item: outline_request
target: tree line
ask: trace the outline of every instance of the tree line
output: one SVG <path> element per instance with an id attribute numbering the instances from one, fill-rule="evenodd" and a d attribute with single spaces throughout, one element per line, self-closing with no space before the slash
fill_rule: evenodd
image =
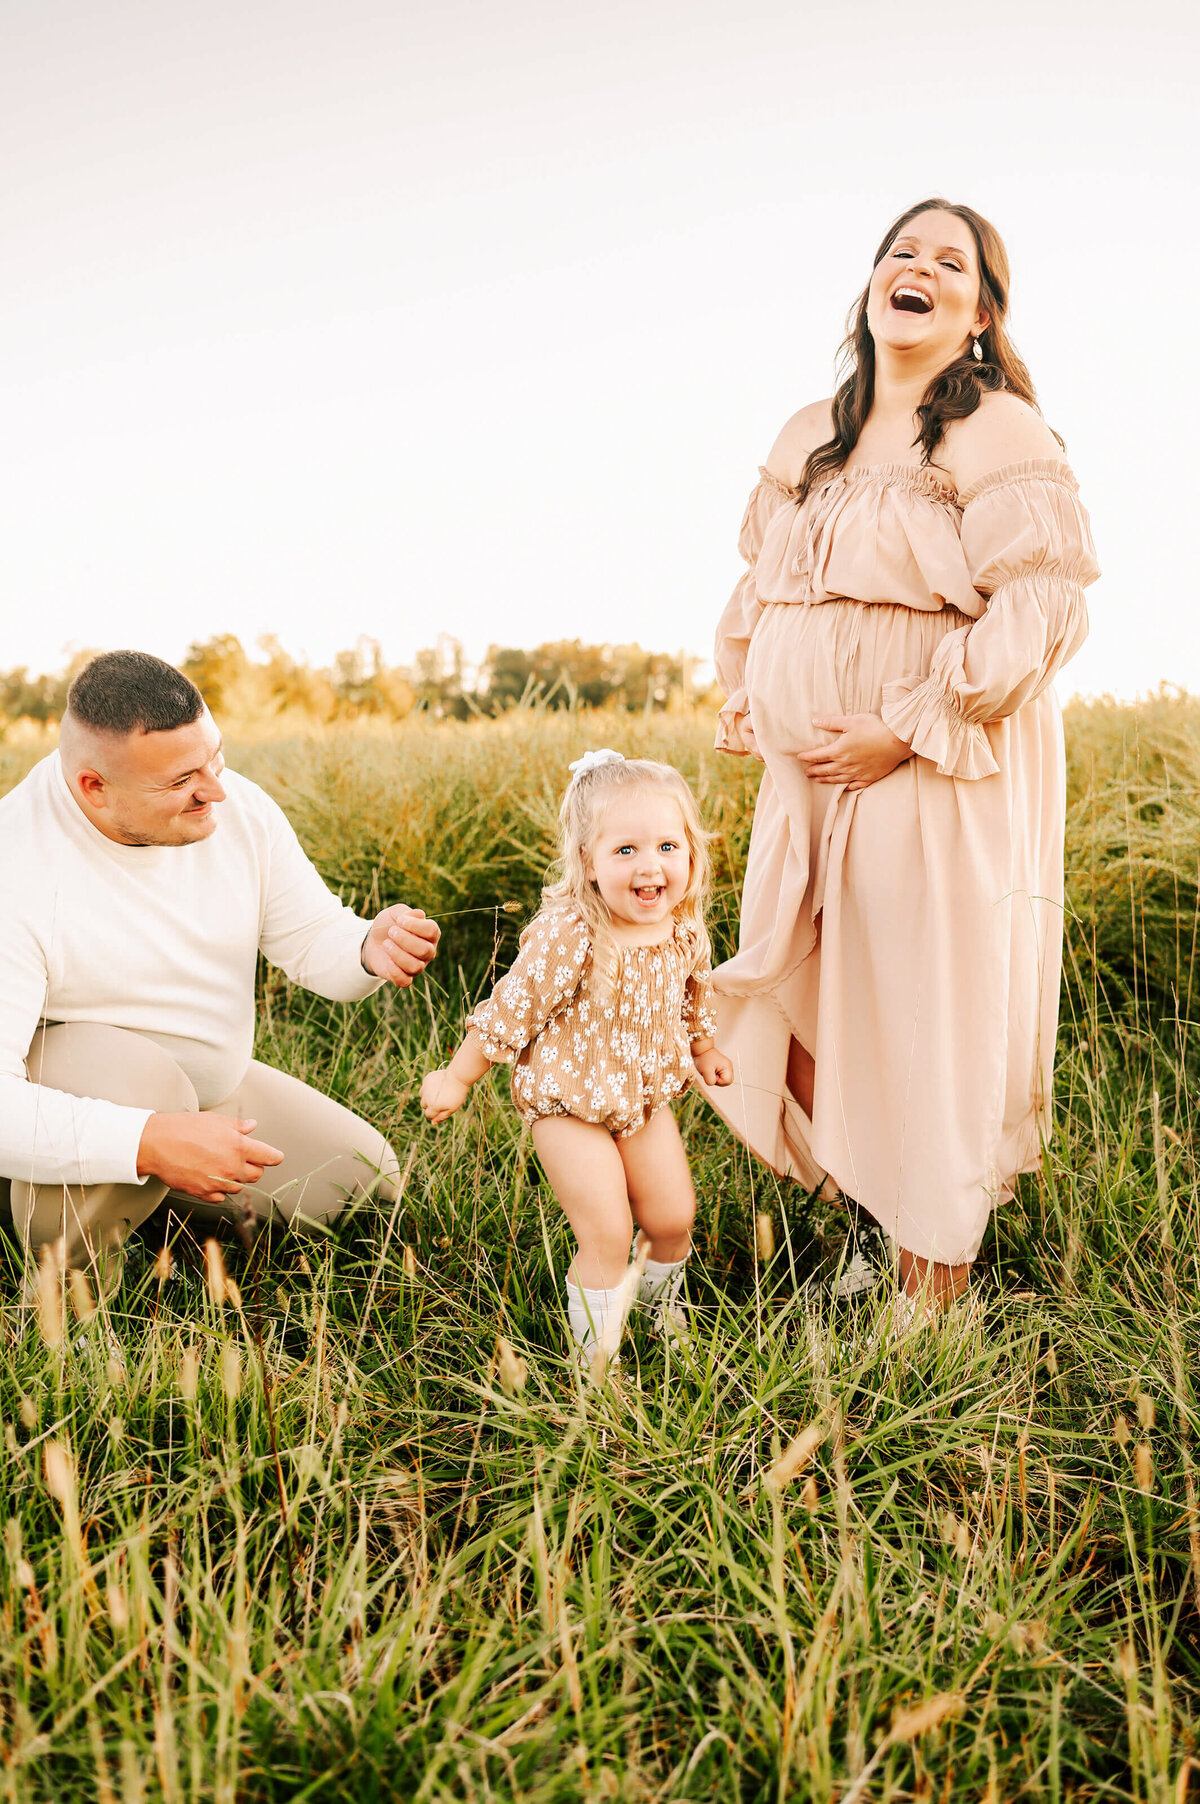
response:
<path id="1" fill-rule="evenodd" d="M 287 714 L 323 723 L 371 718 L 398 721 L 419 710 L 437 718 L 465 719 L 534 703 L 553 708 L 580 706 L 644 712 L 678 709 L 709 696 L 707 682 L 696 689 L 696 661 L 685 653 L 648 652 L 638 645 L 592 645 L 575 639 L 550 642 L 528 649 L 492 645 L 480 663 L 470 664 L 458 639 L 443 634 L 435 646 L 418 652 L 411 666 L 387 665 L 378 641 L 364 636 L 322 668 L 292 657 L 274 636 L 260 639 L 253 657 L 234 634 L 221 634 L 191 644 L 181 665 L 204 695 L 211 709 L 229 718 L 252 720 Z M 0 731 L 20 721 L 49 725 L 61 718 L 70 681 L 93 652 L 79 652 L 58 675 L 31 675 L 25 667 L 0 672 Z"/>

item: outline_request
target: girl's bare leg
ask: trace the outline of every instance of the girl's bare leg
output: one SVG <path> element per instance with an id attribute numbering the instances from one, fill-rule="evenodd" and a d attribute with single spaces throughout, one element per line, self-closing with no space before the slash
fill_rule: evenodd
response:
<path id="1" fill-rule="evenodd" d="M 952 1266 L 920 1258 L 904 1249 L 899 1250 L 899 1267 L 901 1283 L 907 1294 L 914 1296 L 924 1291 L 938 1308 L 946 1310 L 969 1286 L 970 1264 Z"/>
<path id="2" fill-rule="evenodd" d="M 590 1290 L 615 1289 L 628 1266 L 633 1225 L 623 1162 L 612 1135 L 605 1127 L 568 1117 L 545 1117 L 533 1123 L 532 1134 L 535 1150 L 575 1235 L 579 1247 L 567 1277 L 578 1286 Z"/>
<path id="3" fill-rule="evenodd" d="M 695 1195 L 686 1155 L 672 1111 L 664 1106 L 638 1132 L 614 1141 L 622 1164 L 633 1215 L 655 1261 L 668 1264 L 686 1258 L 691 1248 L 691 1233 L 695 1212 Z"/>
<path id="4" fill-rule="evenodd" d="M 815 1065 L 812 1056 L 793 1036 L 789 1044 L 786 1078 L 787 1086 L 795 1100 L 811 1121 L 814 1098 Z"/>

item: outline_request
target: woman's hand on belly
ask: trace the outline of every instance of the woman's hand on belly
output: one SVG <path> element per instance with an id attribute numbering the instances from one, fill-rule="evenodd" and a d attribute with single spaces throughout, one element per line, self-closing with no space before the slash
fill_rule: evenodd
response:
<path id="1" fill-rule="evenodd" d="M 860 790 L 881 779 L 913 755 L 910 747 L 893 733 L 877 714 L 864 713 L 813 718 L 814 728 L 835 734 L 833 741 L 796 755 L 807 775 L 818 782 Z"/>

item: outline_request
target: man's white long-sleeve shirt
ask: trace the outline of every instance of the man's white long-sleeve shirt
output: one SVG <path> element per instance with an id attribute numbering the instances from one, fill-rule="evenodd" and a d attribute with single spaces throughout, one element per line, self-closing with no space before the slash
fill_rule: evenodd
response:
<path id="1" fill-rule="evenodd" d="M 227 770 L 221 777 L 227 798 L 215 806 L 216 830 L 201 842 L 181 847 L 130 847 L 110 841 L 89 822 L 72 795 L 57 752 L 40 762 L 0 803 L 0 1176 L 50 1183 L 137 1182 L 137 1150 L 150 1111 L 72 1095 L 28 1082 L 24 1063 L 34 1034 L 41 1023 L 97 1023 L 132 1030 L 160 1044 L 186 1072 L 204 1108 L 232 1094 L 253 1055 L 255 959 L 259 950 L 298 984 L 334 1000 L 357 1001 L 380 986 L 360 963 L 367 923 L 335 899 L 302 849 L 282 810 L 257 785 Z"/>

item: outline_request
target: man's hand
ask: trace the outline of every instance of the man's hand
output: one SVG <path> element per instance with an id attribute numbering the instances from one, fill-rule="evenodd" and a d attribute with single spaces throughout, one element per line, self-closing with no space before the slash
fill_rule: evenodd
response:
<path id="1" fill-rule="evenodd" d="M 139 1177 L 157 1176 L 171 1188 L 210 1203 L 220 1203 L 246 1185 L 258 1183 L 265 1169 L 279 1164 L 285 1155 L 278 1149 L 249 1137 L 257 1122 L 231 1118 L 216 1113 L 156 1113 L 146 1121 L 139 1146 L 137 1168 Z"/>
<path id="2" fill-rule="evenodd" d="M 837 735 L 832 742 L 798 754 L 799 761 L 811 779 L 825 784 L 842 785 L 852 791 L 860 790 L 881 779 L 913 755 L 910 747 L 893 733 L 877 714 L 853 715 L 813 718 L 814 727 Z"/>
<path id="3" fill-rule="evenodd" d="M 733 1083 L 734 1075 L 732 1061 L 711 1042 L 706 1048 L 698 1051 L 693 1048 L 693 1063 L 703 1082 L 710 1086 L 724 1087 Z"/>
<path id="4" fill-rule="evenodd" d="M 440 927 L 421 910 L 399 903 L 383 911 L 376 917 L 366 935 L 361 951 L 361 962 L 367 971 L 401 988 L 408 987 L 434 957 L 440 937 Z"/>
<path id="5" fill-rule="evenodd" d="M 430 1073 L 423 1080 L 420 1093 L 421 1107 L 428 1120 L 435 1125 L 444 1121 L 463 1104 L 469 1092 L 469 1086 L 444 1068 Z"/>

